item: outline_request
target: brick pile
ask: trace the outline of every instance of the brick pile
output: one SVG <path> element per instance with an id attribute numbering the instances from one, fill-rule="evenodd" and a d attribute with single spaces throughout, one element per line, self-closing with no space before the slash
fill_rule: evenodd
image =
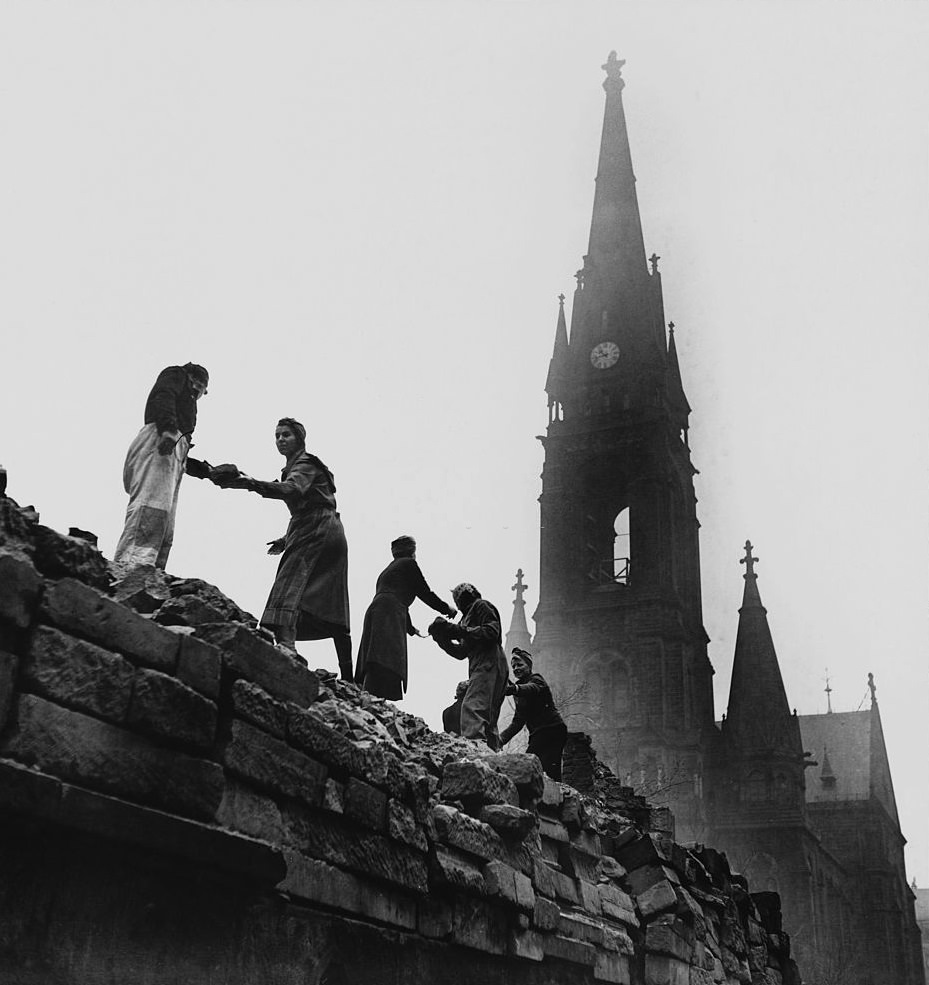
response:
<path id="1" fill-rule="evenodd" d="M 24 981 L 41 953 L 44 973 L 64 980 L 123 981 L 410 981 L 441 973 L 448 982 L 614 982 L 623 985 L 792 985 L 799 982 L 773 894 L 752 895 L 718 852 L 678 846 L 649 823 L 646 804 L 599 799 L 544 777 L 535 756 L 493 753 L 465 739 L 431 732 L 423 721 L 326 674 L 305 669 L 272 646 L 246 614 L 209 585 L 149 574 L 120 582 L 90 541 L 41 528 L 36 514 L 0 497 L 0 828 L 12 842 L 37 825 L 52 839 L 67 831 L 92 853 L 108 852 L 152 881 L 150 859 L 184 860 L 187 883 L 160 882 L 180 902 L 220 873 L 227 888 L 208 898 L 208 908 L 233 908 L 241 932 L 216 945 L 212 965 L 187 957 L 174 936 L 147 928 L 146 944 L 119 938 L 119 926 L 63 944 L 60 920 L 80 920 L 50 888 L 0 897 L 0 925 L 6 926 L 0 969 Z M 127 876 L 119 888 L 121 908 L 151 908 Z M 81 882 L 82 905 L 94 909 L 115 889 Z M 325 977 L 302 977 L 325 963 Z M 144 977 L 157 952 L 160 970 Z"/>

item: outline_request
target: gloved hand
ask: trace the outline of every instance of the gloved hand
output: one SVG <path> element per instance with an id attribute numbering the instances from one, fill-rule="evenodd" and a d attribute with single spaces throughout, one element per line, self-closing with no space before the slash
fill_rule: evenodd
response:
<path id="1" fill-rule="evenodd" d="M 268 546 L 267 554 L 272 555 L 278 555 L 284 552 L 285 546 L 285 538 L 278 538 L 270 542 L 267 542 Z"/>
<path id="2" fill-rule="evenodd" d="M 186 460 L 185 466 L 187 474 L 195 478 L 202 479 L 209 478 L 212 468 L 208 462 L 188 456 Z"/>
<path id="3" fill-rule="evenodd" d="M 504 691 L 504 695 L 509 696 L 518 694 L 518 685 L 511 681 L 507 681 Z"/>
<path id="4" fill-rule="evenodd" d="M 180 439 L 180 433 L 177 431 L 166 431 L 161 434 L 157 447 L 158 453 L 162 455 L 168 455 L 172 453 L 176 445 Z"/>

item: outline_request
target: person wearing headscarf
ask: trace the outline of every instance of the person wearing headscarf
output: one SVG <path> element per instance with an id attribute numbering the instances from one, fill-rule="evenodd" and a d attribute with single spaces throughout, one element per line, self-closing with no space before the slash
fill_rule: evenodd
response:
<path id="1" fill-rule="evenodd" d="M 280 480 L 260 481 L 240 473 L 234 478 L 214 477 L 213 481 L 226 488 L 239 488 L 254 492 L 265 498 L 282 500 L 292 515 L 285 536 L 269 543 L 268 553 L 282 556 L 260 624 L 272 631 L 280 648 L 302 662 L 307 662 L 296 652 L 295 641 L 333 638 L 342 679 L 353 680 L 347 579 L 348 557 L 347 541 L 336 505 L 334 475 L 319 458 L 306 450 L 306 428 L 292 417 L 280 418 L 275 431 L 276 448 L 286 461 Z"/>
<path id="2" fill-rule="evenodd" d="M 562 776 L 562 756 L 567 734 L 566 726 L 555 706 L 549 686 L 543 677 L 532 670 L 532 658 L 528 651 L 518 647 L 513 647 L 511 663 L 516 682 L 508 682 L 505 694 L 514 696 L 515 710 L 512 722 L 501 734 L 501 744 L 505 745 L 526 726 L 529 733 L 527 753 L 537 755 L 544 771 L 551 779 L 560 781 Z"/>
<path id="3" fill-rule="evenodd" d="M 170 366 L 161 371 L 146 401 L 143 426 L 129 447 L 123 470 L 124 487 L 130 498 L 123 528 L 113 559 L 115 564 L 128 568 L 149 565 L 164 570 L 173 541 L 178 496 L 197 419 L 197 402 L 207 391 L 209 375 L 203 366 L 189 362 L 182 366 Z"/>
<path id="4" fill-rule="evenodd" d="M 452 590 L 453 601 L 463 615 L 457 624 L 440 617 L 429 626 L 429 633 L 445 652 L 457 659 L 468 659 L 469 673 L 468 686 L 461 703 L 461 733 L 464 737 L 486 742 L 492 750 L 500 749 L 500 738 L 497 725 L 508 675 L 508 670 L 502 646 L 501 621 L 499 613 L 495 606 L 483 598 L 475 586 L 469 583 L 461 583 Z"/>
<path id="5" fill-rule="evenodd" d="M 451 617 L 457 612 L 430 589 L 416 560 L 416 541 L 405 534 L 390 543 L 393 559 L 377 578 L 374 597 L 366 612 L 355 672 L 355 680 L 366 690 L 376 696 L 393 700 L 401 700 L 407 687 L 408 669 L 407 637 L 417 633 L 410 619 L 409 607 L 417 597 L 433 609 Z"/>
<path id="6" fill-rule="evenodd" d="M 447 733 L 461 735 L 461 710 L 463 699 L 468 687 L 469 682 L 466 680 L 457 683 L 453 703 L 442 711 L 442 716 L 443 730 Z"/>

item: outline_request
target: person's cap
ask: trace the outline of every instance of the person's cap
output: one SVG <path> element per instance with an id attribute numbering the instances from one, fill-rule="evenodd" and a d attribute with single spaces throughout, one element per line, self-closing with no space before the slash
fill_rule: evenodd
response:
<path id="1" fill-rule="evenodd" d="M 390 543 L 391 551 L 395 553 L 404 551 L 415 550 L 416 546 L 416 542 L 414 538 L 408 535 L 401 535 Z"/>

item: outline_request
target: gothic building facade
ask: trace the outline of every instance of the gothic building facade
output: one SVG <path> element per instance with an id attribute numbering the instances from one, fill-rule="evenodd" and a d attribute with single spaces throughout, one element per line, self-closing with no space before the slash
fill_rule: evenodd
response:
<path id="1" fill-rule="evenodd" d="M 604 66 L 606 99 L 589 243 L 571 304 L 570 333 L 562 296 L 546 385 L 549 413 L 542 478 L 540 580 L 533 654 L 557 694 L 571 696 L 571 720 L 591 736 L 599 759 L 652 801 L 672 808 L 679 841 L 702 841 L 727 851 L 758 888 L 781 892 L 786 925 L 810 983 L 924 985 L 912 892 L 906 882 L 900 832 L 876 699 L 868 712 L 800 717 L 790 710 L 758 585 L 751 545 L 746 543 L 744 587 L 727 715 L 717 723 L 702 610 L 697 505 L 688 435 L 690 407 L 684 391 L 672 324 L 666 327 L 658 256 L 646 256 L 623 101 L 622 61 L 612 53 Z M 511 637 L 518 646 L 529 640 L 520 571 Z"/>

